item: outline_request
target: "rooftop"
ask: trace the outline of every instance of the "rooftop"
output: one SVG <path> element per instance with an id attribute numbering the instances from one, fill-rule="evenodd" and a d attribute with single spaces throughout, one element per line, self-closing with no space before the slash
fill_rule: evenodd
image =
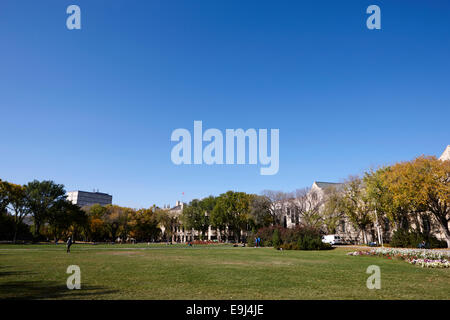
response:
<path id="1" fill-rule="evenodd" d="M 442 154 L 439 159 L 442 160 L 450 160 L 450 145 L 448 145 Z"/>
<path id="2" fill-rule="evenodd" d="M 342 183 L 328 182 L 324 182 L 316 181 L 314 182 L 319 188 L 324 189 L 330 187 L 338 187 L 344 184 Z"/>
<path id="3" fill-rule="evenodd" d="M 93 194 L 103 195 L 112 196 L 106 193 L 100 192 L 97 191 L 93 192 L 78 190 L 71 190 L 73 191 L 69 191 L 66 193 L 79 192 Z"/>

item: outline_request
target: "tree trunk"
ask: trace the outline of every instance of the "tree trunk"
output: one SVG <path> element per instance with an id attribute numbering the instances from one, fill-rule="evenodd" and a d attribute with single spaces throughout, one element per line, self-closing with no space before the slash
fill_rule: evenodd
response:
<path id="1" fill-rule="evenodd" d="M 17 243 L 16 242 L 17 232 L 18 227 L 17 229 L 17 224 L 15 227 L 13 239 L 13 244 Z"/>
<path id="2" fill-rule="evenodd" d="M 35 220 L 34 229 L 34 235 L 36 238 L 39 234 L 40 224 L 40 222 Z"/>
<path id="3" fill-rule="evenodd" d="M 449 222 L 446 217 L 447 216 L 447 212 L 446 211 L 442 212 L 436 211 L 432 211 L 446 239 L 448 249 L 449 247 L 450 249 L 450 231 L 448 226 L 449 224 Z"/>
<path id="4" fill-rule="evenodd" d="M 450 232 L 448 228 L 449 227 L 445 228 L 443 225 L 442 228 L 440 229 L 442 229 L 445 236 L 445 239 L 447 243 L 447 247 L 450 248 Z"/>
<path id="5" fill-rule="evenodd" d="M 363 243 L 366 244 L 367 244 L 367 240 L 366 231 L 363 229 L 361 230 L 363 238 Z"/>

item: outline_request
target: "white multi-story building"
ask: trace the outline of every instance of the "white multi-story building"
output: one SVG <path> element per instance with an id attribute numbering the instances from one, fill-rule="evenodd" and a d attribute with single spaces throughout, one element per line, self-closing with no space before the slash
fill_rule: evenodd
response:
<path id="1" fill-rule="evenodd" d="M 174 223 L 171 240 L 173 242 L 178 242 L 185 243 L 191 241 L 200 239 L 200 235 L 199 231 L 186 229 L 181 223 L 180 219 L 185 203 L 177 200 L 175 206 L 167 210 L 169 214 L 175 220 Z M 220 240 L 219 231 L 209 226 L 204 239 L 209 241 L 214 240 Z M 164 226 L 160 226 L 163 235 L 167 232 Z M 205 212 L 205 216 L 210 213 Z"/>
<path id="2" fill-rule="evenodd" d="M 81 207 L 89 206 L 94 204 L 107 205 L 112 204 L 112 196 L 108 194 L 99 192 L 90 192 L 82 191 L 76 190 L 78 191 L 71 191 L 67 192 L 67 200 Z"/>

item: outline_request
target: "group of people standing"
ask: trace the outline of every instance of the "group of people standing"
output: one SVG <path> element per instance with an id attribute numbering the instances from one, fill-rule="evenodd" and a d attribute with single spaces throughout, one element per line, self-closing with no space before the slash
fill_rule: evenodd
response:
<path id="1" fill-rule="evenodd" d="M 259 237 L 255 238 L 255 247 L 261 247 L 261 239 L 262 238 Z"/>

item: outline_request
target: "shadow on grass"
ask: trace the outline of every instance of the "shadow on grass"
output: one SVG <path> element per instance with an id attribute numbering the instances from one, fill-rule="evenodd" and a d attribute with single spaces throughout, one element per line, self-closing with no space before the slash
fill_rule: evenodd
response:
<path id="1" fill-rule="evenodd" d="M 0 283 L 0 300 L 15 300 L 56 299 L 90 299 L 96 296 L 100 296 L 118 293 L 118 290 L 107 290 L 106 288 L 98 286 L 88 286 L 81 284 L 81 289 L 77 290 L 69 290 L 66 285 L 66 283 L 61 284 L 60 282 L 39 280 L 35 281 L 20 281 L 15 280 L 11 281 Z M 11 276 L 17 278 L 26 274 L 30 274 L 29 272 L 11 271 L 6 271 L 0 270 L 0 278 Z"/>
<path id="2" fill-rule="evenodd" d="M 15 271 L 0 271 L 0 278 L 10 276 L 22 276 L 26 274 L 28 275 L 32 274 L 36 274 L 33 272 Z"/>

